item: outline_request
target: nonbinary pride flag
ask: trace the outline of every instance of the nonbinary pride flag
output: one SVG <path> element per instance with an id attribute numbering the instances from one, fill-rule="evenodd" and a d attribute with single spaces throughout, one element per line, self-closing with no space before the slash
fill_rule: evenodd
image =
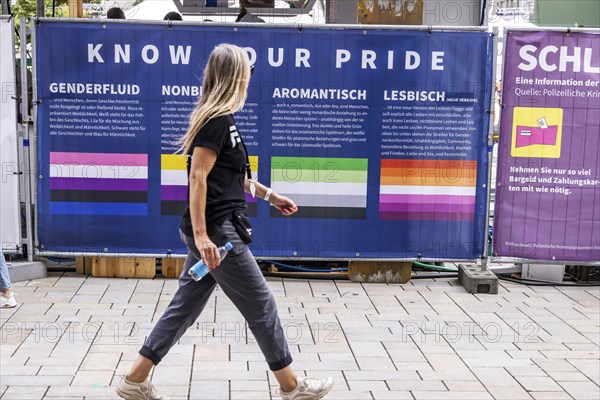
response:
<path id="1" fill-rule="evenodd" d="M 188 156 L 176 154 L 161 154 L 161 185 L 160 189 L 161 193 L 160 197 L 161 201 L 161 215 L 181 215 L 185 209 L 187 202 L 187 192 L 188 188 L 186 160 Z"/>
<path id="2" fill-rule="evenodd" d="M 177 154 L 161 154 L 161 215 L 181 215 L 187 205 L 187 196 L 188 188 L 186 156 Z M 245 194 L 248 210 L 248 216 L 253 217 L 257 215 L 257 198 L 253 198 L 249 193 Z M 257 179 L 258 163 L 258 157 L 254 156 L 249 156 L 253 178 Z"/>

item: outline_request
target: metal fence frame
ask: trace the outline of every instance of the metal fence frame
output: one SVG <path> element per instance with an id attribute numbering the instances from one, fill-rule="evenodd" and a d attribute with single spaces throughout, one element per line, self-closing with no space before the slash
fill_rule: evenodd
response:
<path id="1" fill-rule="evenodd" d="M 523 258 L 496 256 L 492 254 L 487 257 L 488 261 L 495 262 L 523 263 L 534 264 L 578 265 L 585 266 L 600 266 L 600 260 L 596 261 L 591 261 L 585 262 L 581 261 L 559 260 L 535 260 Z M 545 27 L 503 27 L 503 37 L 505 42 L 507 31 L 513 30 L 537 32 L 542 31 L 546 31 L 570 33 L 590 33 L 600 35 L 600 28 L 595 28 Z M 506 53 L 506 47 L 504 42 L 501 63 L 502 67 L 501 74 L 501 96 L 500 100 L 501 104 L 499 111 L 501 117 L 504 106 L 502 103 L 505 83 L 504 76 L 504 69 Z M 492 251 L 493 249 L 493 241 L 492 243 Z"/>
<path id="2" fill-rule="evenodd" d="M 495 97 L 495 90 L 498 60 L 498 39 L 499 29 L 495 28 L 491 30 L 486 27 L 422 26 L 405 26 L 371 25 L 367 26 L 342 24 L 331 25 L 323 24 L 310 24 L 305 26 L 314 29 L 334 30 L 355 29 L 363 30 L 365 34 L 374 30 L 389 30 L 441 32 L 491 32 L 493 38 L 492 85 L 490 89 L 489 107 L 490 121 L 487 140 L 488 146 L 488 175 L 486 184 L 487 196 L 485 220 L 486 226 L 484 237 L 479 239 L 484 242 L 483 253 L 480 258 L 482 270 L 488 269 L 490 262 L 536 263 L 553 264 L 600 265 L 600 261 L 596 262 L 575 262 L 552 260 L 548 261 L 501 257 L 496 257 L 488 253 L 488 231 L 491 201 L 493 156 L 492 150 L 494 127 L 493 122 Z M 295 28 L 301 30 L 303 24 L 277 24 L 259 25 L 252 23 L 231 23 L 168 21 L 144 21 L 98 20 L 76 19 L 76 23 L 102 24 L 100 25 L 126 23 L 124 24 L 183 26 L 212 26 L 231 27 L 234 32 L 239 27 Z M 37 155 L 37 110 L 38 98 L 37 87 L 33 84 L 33 115 L 34 131 L 32 135 L 29 131 L 28 126 L 24 126 L 25 136 L 30 138 L 30 143 L 28 161 L 31 173 L 26 175 L 31 181 L 27 184 L 29 204 L 27 210 L 37 204 L 37 162 L 33 155 Z M 41 256 L 81 256 L 92 257 L 97 256 L 120 257 L 151 257 L 160 258 L 164 257 L 179 258 L 184 258 L 184 255 L 166 253 L 158 254 L 83 252 L 68 252 L 46 251 L 40 249 L 37 223 L 33 227 L 33 246 L 29 246 L 33 254 Z M 445 261 L 445 259 L 425 258 L 327 258 L 302 257 L 276 257 L 283 260 L 326 261 L 392 261 L 399 262 L 422 261 Z M 534 27 L 522 28 L 517 30 L 600 33 L 600 29 L 578 28 L 544 28 Z M 36 69 L 37 63 L 35 53 L 36 47 L 35 30 L 32 30 L 32 51 L 33 83 L 37 82 Z M 65 22 L 62 18 L 32 18 L 30 23 L 47 22 Z M 501 87 L 504 91 L 504 60 L 506 52 L 504 47 L 500 60 L 501 70 Z M 38 211 L 36 205 L 34 217 L 28 216 L 28 224 L 32 223 L 32 218 L 37 221 Z M 25 25 L 23 18 L 21 27 L 23 34 Z M 472 259 L 456 260 L 451 261 L 476 261 Z M 23 84 L 24 90 L 23 95 L 26 95 L 27 86 Z M 511 29 L 503 27 L 503 33 Z M 268 259 L 268 257 L 257 257 L 257 259 Z M 26 74 L 22 72 L 23 78 L 27 79 Z M 501 117 L 502 106 L 498 111 Z"/>

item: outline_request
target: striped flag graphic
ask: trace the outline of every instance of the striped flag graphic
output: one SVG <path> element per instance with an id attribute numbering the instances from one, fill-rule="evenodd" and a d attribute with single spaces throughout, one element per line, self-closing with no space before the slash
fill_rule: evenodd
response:
<path id="1" fill-rule="evenodd" d="M 50 214 L 86 215 L 148 215 L 148 154 L 102 153 L 58 152 L 50 152 Z"/>
<path id="2" fill-rule="evenodd" d="M 187 173 L 187 156 L 182 155 L 162 154 L 161 157 L 161 215 L 181 215 L 185 209 L 187 202 L 187 192 L 188 188 Z M 246 193 L 246 198 L 248 209 L 248 216 L 257 216 L 257 199 Z M 254 156 L 249 157 L 253 177 L 257 178 L 258 162 L 258 157 Z"/>
<path id="3" fill-rule="evenodd" d="M 273 189 L 292 198 L 298 206 L 300 210 L 293 216 L 301 218 L 355 219 L 362 219 L 366 218 L 368 160 L 364 158 L 325 158 L 303 157 L 272 157 L 271 182 Z M 271 207 L 271 216 L 276 217 L 283 216 L 277 209 Z"/>
<path id="4" fill-rule="evenodd" d="M 185 209 L 187 204 L 187 191 L 188 187 L 187 174 L 187 156 L 178 154 L 161 154 L 161 191 L 160 195 L 161 203 L 161 215 L 181 215 Z"/>
<path id="5" fill-rule="evenodd" d="M 380 220 L 430 220 L 473 221 L 475 210 L 475 197 L 477 166 L 477 161 L 431 160 L 405 160 L 383 159 L 381 165 L 379 211 Z"/>

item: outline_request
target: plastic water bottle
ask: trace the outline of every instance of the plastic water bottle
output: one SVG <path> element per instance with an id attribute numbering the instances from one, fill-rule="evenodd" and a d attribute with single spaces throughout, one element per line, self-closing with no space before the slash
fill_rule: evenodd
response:
<path id="1" fill-rule="evenodd" d="M 210 272 L 209 268 L 201 259 L 190 268 L 188 272 L 194 281 L 198 281 L 204 277 L 204 276 Z M 222 260 L 226 257 L 228 253 L 233 247 L 231 243 L 227 242 L 224 246 L 222 246 L 217 249 L 221 260 Z"/>

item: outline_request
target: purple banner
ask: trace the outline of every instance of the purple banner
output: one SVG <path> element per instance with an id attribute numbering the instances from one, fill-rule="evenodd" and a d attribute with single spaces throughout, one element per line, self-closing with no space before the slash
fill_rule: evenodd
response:
<path id="1" fill-rule="evenodd" d="M 503 93 L 503 104 L 499 145 L 494 242 L 494 255 L 541 260 L 572 261 L 600 261 L 600 34 L 585 33 L 509 31 L 506 36 Z"/>

